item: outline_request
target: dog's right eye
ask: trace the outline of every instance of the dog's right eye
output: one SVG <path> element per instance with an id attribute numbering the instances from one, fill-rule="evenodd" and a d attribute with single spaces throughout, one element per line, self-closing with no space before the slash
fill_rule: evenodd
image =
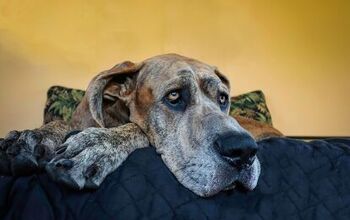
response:
<path id="1" fill-rule="evenodd" d="M 163 99 L 166 105 L 171 109 L 177 111 L 184 111 L 186 107 L 186 101 L 188 96 L 186 90 L 173 90 L 171 91 L 165 95 L 164 99 Z"/>
<path id="2" fill-rule="evenodd" d="M 171 91 L 167 96 L 168 101 L 172 104 L 176 104 L 180 99 L 180 93 L 177 91 Z"/>

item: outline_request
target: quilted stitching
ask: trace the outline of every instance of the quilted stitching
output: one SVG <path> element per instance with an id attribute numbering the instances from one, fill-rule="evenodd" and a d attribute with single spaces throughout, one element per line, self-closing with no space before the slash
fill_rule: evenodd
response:
<path id="1" fill-rule="evenodd" d="M 350 140 L 329 140 L 306 142 L 284 138 L 270 138 L 259 142 L 260 149 L 259 154 L 262 167 L 262 172 L 257 188 L 251 192 L 243 192 L 239 191 L 223 192 L 210 198 L 200 198 L 179 184 L 163 163 L 160 157 L 153 148 L 146 148 L 135 151 L 117 171 L 108 176 L 100 188 L 96 191 L 73 191 L 56 185 L 44 174 L 36 176 L 19 178 L 5 177 L 0 177 L 0 216 L 10 219 L 14 217 L 23 218 L 30 216 L 36 219 L 50 218 L 63 219 L 172 219 L 259 219 L 267 220 L 274 219 L 350 219 L 350 151 Z"/>

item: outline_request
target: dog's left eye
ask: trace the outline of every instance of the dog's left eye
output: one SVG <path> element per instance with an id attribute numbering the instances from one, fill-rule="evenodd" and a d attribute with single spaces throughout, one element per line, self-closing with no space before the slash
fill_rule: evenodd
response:
<path id="1" fill-rule="evenodd" d="M 221 108 L 226 108 L 226 107 L 228 103 L 228 95 L 224 93 L 220 93 L 222 94 L 219 94 L 218 99 L 219 105 L 220 103 Z"/>

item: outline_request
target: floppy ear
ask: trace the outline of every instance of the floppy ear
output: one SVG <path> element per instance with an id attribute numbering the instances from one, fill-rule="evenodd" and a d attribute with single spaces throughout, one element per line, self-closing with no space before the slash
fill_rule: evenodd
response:
<path id="1" fill-rule="evenodd" d="M 108 99 L 114 101 L 120 100 L 126 102 L 128 102 L 133 91 L 134 91 L 136 83 L 136 79 L 139 71 L 142 67 L 143 63 L 138 64 L 128 61 L 124 62 L 116 65 L 109 70 L 104 71 L 99 74 L 91 81 L 89 85 L 86 93 L 89 104 L 89 109 L 93 118 L 101 127 L 105 127 L 104 117 L 103 112 L 103 98 Z"/>
<path id="2" fill-rule="evenodd" d="M 214 71 L 216 74 L 220 79 L 228 88 L 229 90 L 230 88 L 230 83 L 226 76 L 225 76 L 215 67 Z"/>

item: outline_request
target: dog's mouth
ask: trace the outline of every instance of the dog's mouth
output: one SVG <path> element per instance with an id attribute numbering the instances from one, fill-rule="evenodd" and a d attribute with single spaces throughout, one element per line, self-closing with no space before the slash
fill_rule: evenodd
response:
<path id="1" fill-rule="evenodd" d="M 251 165 L 248 164 L 243 167 L 240 171 L 238 177 L 230 184 L 224 189 L 225 191 L 234 189 L 237 187 L 241 187 L 246 190 L 250 191 L 254 189 L 257 185 L 261 170 L 260 163 L 257 157 L 255 156 Z"/>

